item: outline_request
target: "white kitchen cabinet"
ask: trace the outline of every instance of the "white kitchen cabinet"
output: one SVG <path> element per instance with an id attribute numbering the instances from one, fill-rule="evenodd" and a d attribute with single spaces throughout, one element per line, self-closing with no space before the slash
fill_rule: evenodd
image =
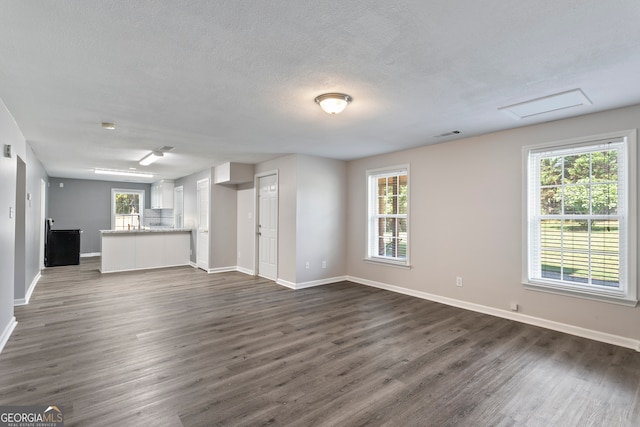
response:
<path id="1" fill-rule="evenodd" d="M 100 272 L 105 273 L 189 265 L 190 261 L 191 229 L 168 229 L 166 230 L 101 230 L 101 263 Z"/>
<path id="2" fill-rule="evenodd" d="M 174 200 L 174 182 L 170 180 L 159 180 L 161 181 L 154 182 L 151 187 L 151 209 L 173 209 Z"/>

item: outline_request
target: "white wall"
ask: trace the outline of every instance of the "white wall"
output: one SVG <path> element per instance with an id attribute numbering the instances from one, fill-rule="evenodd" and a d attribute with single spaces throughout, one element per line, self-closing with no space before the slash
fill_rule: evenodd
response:
<path id="1" fill-rule="evenodd" d="M 10 209 L 15 213 L 17 156 L 26 159 L 26 142 L 21 132 L 10 113 L 2 101 L 0 101 L 0 150 L 4 150 L 4 144 L 12 145 L 13 154 L 11 158 L 6 157 L 0 152 L 0 255 L 0 305 L 0 349 L 2 348 L 10 333 L 15 321 L 13 312 L 14 298 L 15 226 L 15 216 L 11 219 L 9 215 Z"/>
<path id="2" fill-rule="evenodd" d="M 256 229 L 255 214 L 255 198 L 254 183 L 238 185 L 237 192 L 237 260 L 236 265 L 243 271 L 251 274 L 255 274 L 255 267 L 254 263 L 255 253 Z"/>
<path id="3" fill-rule="evenodd" d="M 31 148 L 27 143 L 26 151 L 27 175 L 27 193 L 31 194 L 31 200 L 27 200 L 26 207 L 26 240 L 25 244 L 26 248 L 26 276 L 24 293 L 26 293 L 33 284 L 33 280 L 40 274 L 41 261 L 40 256 L 41 234 L 41 180 L 49 183 L 49 178 L 40 162 Z M 21 295 L 17 294 L 13 298 L 18 299 L 25 298 L 25 294 Z M 47 187 L 45 187 L 45 200 L 49 200 Z M 46 216 L 47 206 L 45 206 L 45 218 Z"/>
<path id="4" fill-rule="evenodd" d="M 406 289 L 507 311 L 511 302 L 518 302 L 521 314 L 640 341 L 640 309 L 571 297 L 526 290 L 521 285 L 522 223 L 522 146 L 549 141 L 555 141 L 640 127 L 640 105 L 627 108 L 532 126 L 353 161 L 348 164 L 348 203 L 347 274 L 354 278 L 398 286 Z M 366 227 L 366 189 L 365 170 L 407 163 L 411 165 L 410 186 L 411 270 L 364 263 Z M 464 287 L 455 287 L 455 276 L 463 277 Z"/>

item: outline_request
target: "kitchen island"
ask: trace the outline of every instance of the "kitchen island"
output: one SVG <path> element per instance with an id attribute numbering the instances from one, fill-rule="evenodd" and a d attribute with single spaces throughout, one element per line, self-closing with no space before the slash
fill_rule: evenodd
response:
<path id="1" fill-rule="evenodd" d="M 105 273 L 168 267 L 190 265 L 190 257 L 191 229 L 157 228 L 150 229 L 118 230 L 100 230 L 101 236 L 101 263 L 100 272 Z"/>

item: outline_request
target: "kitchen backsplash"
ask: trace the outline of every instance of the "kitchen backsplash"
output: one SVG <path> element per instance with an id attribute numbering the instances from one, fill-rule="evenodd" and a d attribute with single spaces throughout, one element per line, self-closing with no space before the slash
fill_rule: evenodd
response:
<path id="1" fill-rule="evenodd" d="M 144 209 L 143 226 L 145 227 L 173 227 L 174 225 L 173 209 Z"/>

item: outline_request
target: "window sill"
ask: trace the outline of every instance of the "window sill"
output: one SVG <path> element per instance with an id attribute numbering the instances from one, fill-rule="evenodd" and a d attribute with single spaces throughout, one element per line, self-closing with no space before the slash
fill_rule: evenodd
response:
<path id="1" fill-rule="evenodd" d="M 381 265 L 389 266 L 397 268 L 406 269 L 411 269 L 412 267 L 411 265 L 407 263 L 389 260 L 378 258 L 366 258 L 362 260 L 367 263 Z"/>
<path id="2" fill-rule="evenodd" d="M 527 282 L 523 282 L 524 287 L 528 290 L 549 293 L 562 295 L 586 299 L 615 304 L 632 307 L 636 306 L 638 302 L 636 299 L 630 298 L 623 294 L 622 292 L 593 290 L 581 288 L 576 288 L 566 285 L 541 282 Z"/>

